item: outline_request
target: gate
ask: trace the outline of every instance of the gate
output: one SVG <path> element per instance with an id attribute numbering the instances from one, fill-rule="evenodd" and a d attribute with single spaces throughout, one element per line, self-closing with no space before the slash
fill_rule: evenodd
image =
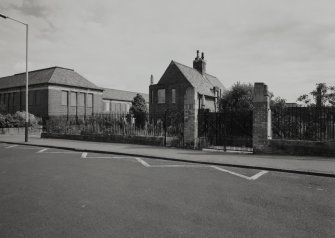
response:
<path id="1" fill-rule="evenodd" d="M 199 110 L 198 117 L 198 133 L 201 146 L 207 148 L 217 149 L 221 149 L 225 151 L 229 150 L 242 151 L 247 151 L 252 152 L 252 133 L 253 115 L 252 110 L 248 109 L 225 109 L 221 112 L 211 112 L 204 110 Z"/>

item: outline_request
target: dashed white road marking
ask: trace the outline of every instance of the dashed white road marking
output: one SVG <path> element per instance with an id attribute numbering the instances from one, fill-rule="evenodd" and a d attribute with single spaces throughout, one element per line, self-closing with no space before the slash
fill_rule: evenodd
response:
<path id="1" fill-rule="evenodd" d="M 73 154 L 82 153 L 78 151 L 49 151 L 51 152 L 47 151 L 49 152 L 45 152 L 51 148 L 45 148 L 43 149 L 42 149 L 35 153 L 40 153 L 55 154 Z"/>
<path id="2" fill-rule="evenodd" d="M 167 168 L 169 167 L 174 168 L 172 167 L 179 168 L 177 167 L 184 168 L 192 167 L 201 168 L 207 167 L 209 166 L 194 165 L 151 165 L 151 167 L 156 168 Z"/>
<path id="3" fill-rule="evenodd" d="M 81 158 L 96 159 L 134 159 L 134 157 L 120 156 L 106 156 L 90 157 L 86 156 L 89 154 L 87 152 L 83 152 L 81 156 Z"/>
<path id="4" fill-rule="evenodd" d="M 140 158 L 135 158 L 136 160 L 144 166 L 146 167 L 150 167 L 152 166 Z"/>
<path id="5" fill-rule="evenodd" d="M 262 171 L 256 174 L 251 177 L 250 177 L 237 173 L 221 168 L 217 166 L 210 166 L 213 168 L 220 171 L 235 175 L 236 176 L 249 180 L 255 180 L 257 179 L 263 175 L 269 172 L 267 171 Z"/>
<path id="6" fill-rule="evenodd" d="M 37 153 L 42 153 L 46 151 L 47 150 L 49 149 L 47 148 L 43 148 L 45 149 L 42 149 L 36 152 Z"/>
<path id="7" fill-rule="evenodd" d="M 260 172 L 256 174 L 251 177 L 252 180 L 256 180 L 257 179 L 263 175 L 269 172 L 270 171 L 260 171 Z"/>
<path id="8" fill-rule="evenodd" d="M 12 145 L 4 148 L 7 149 L 13 148 L 19 146 L 17 145 Z"/>
<path id="9" fill-rule="evenodd" d="M 83 152 L 81 156 L 81 158 L 86 158 L 87 156 L 87 152 Z"/>

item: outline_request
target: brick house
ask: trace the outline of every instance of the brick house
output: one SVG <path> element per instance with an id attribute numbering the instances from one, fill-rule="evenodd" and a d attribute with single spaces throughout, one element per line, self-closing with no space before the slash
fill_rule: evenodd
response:
<path id="1" fill-rule="evenodd" d="M 197 55 L 193 62 L 193 68 L 179 63 L 172 60 L 171 62 L 157 84 L 151 84 L 149 87 L 149 109 L 150 113 L 155 113 L 159 114 L 167 111 L 183 111 L 186 106 L 196 104 L 198 109 L 208 109 L 211 111 L 216 111 L 217 107 L 217 98 L 220 97 L 224 89 L 223 84 L 216 77 L 206 73 L 206 63 L 203 52 L 201 57 L 199 57 L 199 51 L 197 51 Z"/>
<path id="2" fill-rule="evenodd" d="M 104 112 L 108 104 L 110 110 L 105 112 L 115 113 L 127 112 L 136 93 L 119 90 L 107 89 L 100 88 L 73 70 L 57 66 L 54 67 L 31 71 L 29 73 L 29 112 L 37 116 L 70 115 L 91 115 L 94 113 L 99 113 Z M 25 110 L 25 73 L 21 73 L 10 76 L 0 78 L 0 103 L 4 108 L 1 109 L 6 113 L 12 113 Z M 146 100 L 148 100 L 148 94 L 143 94 Z"/>

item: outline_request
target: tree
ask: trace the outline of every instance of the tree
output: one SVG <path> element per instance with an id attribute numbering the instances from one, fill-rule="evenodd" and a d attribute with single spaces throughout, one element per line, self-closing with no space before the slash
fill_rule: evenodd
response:
<path id="1" fill-rule="evenodd" d="M 133 98 L 131 109 L 130 107 L 130 112 L 135 118 L 135 126 L 138 127 L 143 128 L 147 120 L 147 113 L 148 111 L 147 106 L 145 100 L 142 95 L 138 94 Z"/>
<path id="2" fill-rule="evenodd" d="M 219 110 L 221 111 L 225 109 L 226 108 L 233 108 L 248 109 L 252 110 L 253 108 L 253 92 L 254 88 L 252 84 L 250 83 L 244 83 L 236 82 L 231 88 L 231 89 L 226 91 L 223 95 L 219 102 Z"/>
<path id="3" fill-rule="evenodd" d="M 311 92 L 308 94 L 304 94 L 299 97 L 298 96 L 297 102 L 299 102 L 307 106 L 313 106 L 320 107 L 329 105 L 334 106 L 335 106 L 335 86 L 329 86 L 328 87 L 326 83 L 317 83 L 316 85 L 316 89 Z M 311 100 L 310 96 L 311 94 L 312 98 Z"/>

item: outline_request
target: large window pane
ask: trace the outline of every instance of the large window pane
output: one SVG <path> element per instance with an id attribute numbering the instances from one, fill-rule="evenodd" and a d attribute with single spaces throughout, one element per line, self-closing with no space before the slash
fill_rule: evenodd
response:
<path id="1" fill-rule="evenodd" d="M 71 92 L 71 106 L 77 106 L 77 93 L 75 92 Z"/>
<path id="2" fill-rule="evenodd" d="M 79 93 L 78 98 L 78 106 L 83 107 L 84 107 L 85 103 L 85 94 L 83 93 Z"/>
<path id="3" fill-rule="evenodd" d="M 67 106 L 68 104 L 68 92 L 66 91 L 62 91 L 61 105 Z"/>
<path id="4" fill-rule="evenodd" d="M 172 98 L 171 101 L 173 102 L 171 103 L 176 103 L 176 89 L 172 89 L 172 96 L 171 94 Z"/>
<path id="5" fill-rule="evenodd" d="M 110 112 L 110 101 L 106 100 L 104 101 L 103 102 L 103 111 L 106 112 Z"/>
<path id="6" fill-rule="evenodd" d="M 158 103 L 163 104 L 161 103 L 165 103 L 165 89 L 159 89 L 158 92 Z"/>
<path id="7" fill-rule="evenodd" d="M 92 108 L 93 102 L 93 94 L 87 94 L 87 107 L 88 107 Z"/>

